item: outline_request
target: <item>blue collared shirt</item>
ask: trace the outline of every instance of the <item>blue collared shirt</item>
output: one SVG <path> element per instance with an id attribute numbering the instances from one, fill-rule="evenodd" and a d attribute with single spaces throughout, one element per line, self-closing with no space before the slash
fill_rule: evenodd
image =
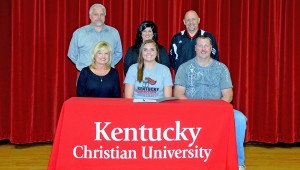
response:
<path id="1" fill-rule="evenodd" d="M 100 41 L 104 41 L 108 42 L 111 46 L 113 51 L 112 60 L 111 66 L 114 68 L 117 63 L 121 60 L 122 56 L 122 46 L 119 33 L 116 29 L 110 26 L 104 25 L 102 31 L 98 32 L 96 31 L 92 24 L 81 27 L 73 33 L 73 36 L 70 43 L 68 54 L 68 56 L 75 65 L 80 72 L 82 68 L 89 66 L 92 62 L 92 50 L 95 44 Z"/>

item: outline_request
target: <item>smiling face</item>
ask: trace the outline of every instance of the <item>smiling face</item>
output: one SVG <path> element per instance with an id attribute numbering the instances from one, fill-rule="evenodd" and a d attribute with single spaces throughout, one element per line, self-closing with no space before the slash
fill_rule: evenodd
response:
<path id="1" fill-rule="evenodd" d="M 197 32 L 198 30 L 199 25 L 200 21 L 200 19 L 196 12 L 194 11 L 189 11 L 185 14 L 184 21 L 183 19 L 184 24 L 186 27 L 187 31 L 191 34 L 193 34 Z"/>
<path id="2" fill-rule="evenodd" d="M 143 41 L 151 39 L 153 39 L 153 35 L 154 35 L 151 27 L 149 27 L 145 28 L 142 32 L 142 37 Z"/>
<path id="3" fill-rule="evenodd" d="M 208 38 L 197 38 L 196 44 L 195 46 L 196 56 L 200 59 L 205 59 L 209 58 L 212 50 L 211 40 Z"/>
<path id="4" fill-rule="evenodd" d="M 145 62 L 151 62 L 155 61 L 155 59 L 157 56 L 157 50 L 155 44 L 151 43 L 146 43 L 143 48 L 142 51 L 143 58 Z"/>
<path id="5" fill-rule="evenodd" d="M 110 53 L 108 49 L 106 48 L 100 48 L 100 50 L 96 53 L 94 58 L 95 60 L 95 64 L 106 65 L 107 65 L 107 64 L 110 60 Z"/>
<path id="6" fill-rule="evenodd" d="M 90 15 L 91 24 L 95 27 L 102 27 L 104 25 L 105 21 L 105 10 L 102 8 L 94 8 L 93 7 L 92 12 Z"/>

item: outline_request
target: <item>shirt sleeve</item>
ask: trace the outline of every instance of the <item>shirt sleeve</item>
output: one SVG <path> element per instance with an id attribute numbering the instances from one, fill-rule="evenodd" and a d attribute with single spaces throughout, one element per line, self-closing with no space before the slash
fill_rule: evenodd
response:
<path id="1" fill-rule="evenodd" d="M 168 54 L 166 50 L 162 45 L 159 49 L 159 51 L 160 63 L 168 67 L 169 69 L 170 65 L 170 60 Z"/>
<path id="2" fill-rule="evenodd" d="M 114 96 L 112 97 L 116 98 L 120 98 L 121 96 L 120 83 L 118 74 L 117 70 L 115 70 L 114 79 L 113 84 L 114 82 L 114 90 L 113 88 L 114 92 Z"/>
<path id="3" fill-rule="evenodd" d="M 217 43 L 215 38 L 211 33 L 207 32 L 205 32 L 205 35 L 209 37 L 210 37 L 210 38 L 212 41 L 212 48 L 211 57 L 216 60 L 219 61 L 219 55 Z"/>
<path id="4" fill-rule="evenodd" d="M 181 86 L 186 87 L 187 77 L 186 72 L 185 74 L 185 69 L 184 65 L 180 65 L 179 68 L 176 73 L 174 85 L 177 86 Z"/>
<path id="5" fill-rule="evenodd" d="M 229 70 L 228 69 L 225 65 L 222 65 L 223 70 L 221 76 L 221 80 L 220 85 L 221 89 L 233 88 L 231 87 L 233 87 L 231 79 Z"/>
<path id="6" fill-rule="evenodd" d="M 76 30 L 73 34 L 72 39 L 71 39 L 68 51 L 68 56 L 73 63 L 76 64 L 76 63 L 78 59 L 78 44 L 77 46 L 78 42 L 78 33 Z"/>
<path id="7" fill-rule="evenodd" d="M 118 31 L 116 31 L 114 38 L 115 36 L 115 45 L 113 51 L 113 57 L 112 61 L 111 66 L 114 68 L 117 63 L 122 59 L 122 46 L 120 36 Z"/>
<path id="8" fill-rule="evenodd" d="M 134 85 L 136 83 L 137 79 L 137 64 L 134 64 L 130 66 L 126 75 L 124 82 L 124 84 L 132 84 Z"/>
<path id="9" fill-rule="evenodd" d="M 163 73 L 163 77 L 164 85 L 162 86 L 173 86 L 171 73 L 170 72 L 169 68 L 165 67 L 164 68 Z"/>
<path id="10" fill-rule="evenodd" d="M 175 43 L 175 37 L 173 37 L 171 42 L 169 54 L 169 58 L 170 64 L 173 69 L 175 69 L 176 61 L 176 54 L 174 53 L 177 53 L 177 47 Z"/>
<path id="11" fill-rule="evenodd" d="M 130 47 L 126 53 L 124 60 L 124 74 L 126 75 L 130 66 L 133 64 L 137 63 L 137 61 L 135 62 L 132 60 L 136 57 L 133 56 L 136 55 L 132 47 Z"/>
<path id="12" fill-rule="evenodd" d="M 80 72 L 77 82 L 77 88 L 76 86 L 77 91 L 75 92 L 77 92 L 77 96 L 79 97 L 83 97 L 87 96 L 86 91 L 86 82 L 88 77 L 85 69 L 84 69 Z"/>

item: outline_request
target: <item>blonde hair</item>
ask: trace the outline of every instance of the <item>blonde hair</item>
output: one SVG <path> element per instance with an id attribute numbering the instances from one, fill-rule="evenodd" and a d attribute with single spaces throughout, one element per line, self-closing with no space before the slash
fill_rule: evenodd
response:
<path id="1" fill-rule="evenodd" d="M 98 52 L 103 49 L 107 49 L 109 52 L 109 60 L 107 64 L 106 65 L 108 70 L 111 66 L 112 58 L 112 51 L 113 53 L 111 46 L 108 42 L 103 41 L 99 41 L 94 47 L 92 51 L 92 64 L 89 66 L 91 67 L 95 69 L 96 69 L 95 62 L 95 57 Z"/>
<path id="2" fill-rule="evenodd" d="M 156 60 L 159 64 L 160 60 L 159 57 L 159 53 L 158 46 L 154 40 L 150 39 L 149 40 L 145 40 L 142 44 L 139 50 L 138 65 L 138 71 L 137 78 L 138 82 L 141 82 L 143 78 L 144 66 L 143 50 L 143 49 L 145 45 L 145 44 L 152 43 L 154 45 L 157 52 L 157 57 L 156 55 L 155 62 Z"/>

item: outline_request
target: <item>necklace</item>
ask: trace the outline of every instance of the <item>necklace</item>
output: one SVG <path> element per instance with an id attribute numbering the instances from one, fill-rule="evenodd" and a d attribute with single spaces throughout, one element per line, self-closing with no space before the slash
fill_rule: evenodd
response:
<path id="1" fill-rule="evenodd" d="M 101 83 L 103 79 L 103 76 L 99 76 Z"/>
<path id="2" fill-rule="evenodd" d="M 105 70 L 104 71 L 102 70 L 93 69 L 92 72 L 97 76 L 101 83 L 102 81 L 103 83 L 103 77 L 107 74 Z"/>

